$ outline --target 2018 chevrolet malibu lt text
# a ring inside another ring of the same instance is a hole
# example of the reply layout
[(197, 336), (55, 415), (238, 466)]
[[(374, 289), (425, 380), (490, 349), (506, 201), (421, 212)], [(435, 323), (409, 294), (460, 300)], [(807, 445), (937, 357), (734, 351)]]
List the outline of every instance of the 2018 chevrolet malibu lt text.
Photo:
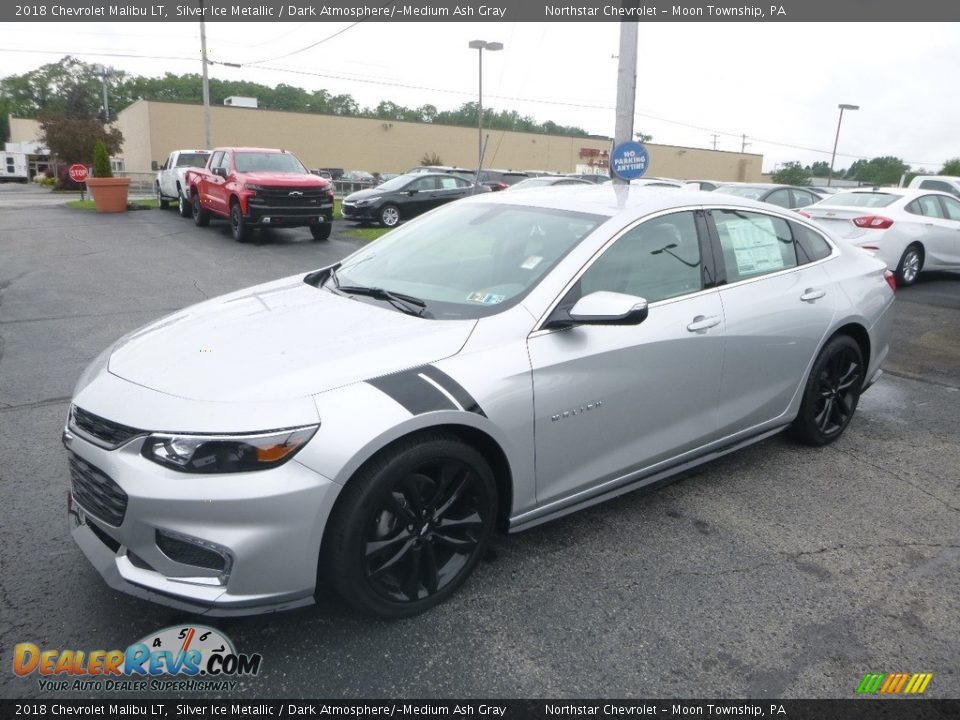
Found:
[(423, 611), (452, 594), (470, 575), (495, 530), (522, 530), (675, 474), (788, 428), (805, 444), (825, 445), (842, 434), (887, 353), (894, 290), (882, 262), (857, 248), (845, 246), (797, 215), (762, 203), (712, 193), (605, 185), (479, 195), (436, 209), (329, 267), (240, 291), (174, 313), (119, 340), (90, 365), (77, 385), (64, 434), (70, 464), (73, 537), (112, 587), (177, 608), (218, 614), (247, 614), (308, 604), (318, 586), (332, 586), (353, 605), (376, 616), (399, 617)]

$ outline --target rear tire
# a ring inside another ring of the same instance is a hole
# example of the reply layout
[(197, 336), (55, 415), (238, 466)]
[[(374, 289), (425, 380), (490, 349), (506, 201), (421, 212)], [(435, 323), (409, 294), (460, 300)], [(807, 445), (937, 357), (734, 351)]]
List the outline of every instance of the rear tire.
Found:
[(230, 218), (232, 235), (237, 242), (245, 243), (250, 242), (252, 230), (247, 221), (244, 217), (240, 206), (238, 202), (231, 203), (231, 213)]
[(399, 618), (418, 614), (444, 601), (465, 581), (483, 556), (493, 530), (497, 508), (497, 494), (493, 471), (478, 450), (445, 433), (427, 433), (399, 442), (363, 467), (348, 483), (334, 509), (323, 543), (319, 585), (329, 581), (349, 604), (380, 618)]
[(314, 241), (325, 241), (329, 239), (332, 229), (332, 222), (324, 222), (324, 223), (310, 226), (310, 231)]
[(915, 243), (906, 248), (900, 260), (895, 273), (896, 278), (899, 285), (904, 287), (912, 285), (916, 280), (923, 266), (924, 255), (922, 246)]
[(184, 218), (188, 218), (191, 217), (192, 211), (191, 205), (188, 199), (183, 194), (182, 189), (178, 187), (178, 208), (180, 216)]
[(199, 195), (198, 193), (193, 193), (191, 200), (191, 212), (195, 225), (199, 227), (204, 227), (210, 224), (210, 216), (208, 212), (202, 208)]
[(856, 409), (865, 376), (864, 360), (858, 344), (848, 335), (838, 335), (829, 341), (815, 360), (806, 384), (799, 412), (790, 429), (793, 436), (802, 443), (812, 446), (821, 446), (831, 443), (841, 436), (848, 425)]

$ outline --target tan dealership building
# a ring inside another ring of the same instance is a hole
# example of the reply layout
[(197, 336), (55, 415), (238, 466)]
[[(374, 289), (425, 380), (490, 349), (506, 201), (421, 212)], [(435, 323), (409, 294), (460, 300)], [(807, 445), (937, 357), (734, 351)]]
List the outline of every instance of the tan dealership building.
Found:
[[(465, 167), (476, 166), (478, 144), (477, 129), (467, 127), (222, 106), (211, 107), (212, 142), (214, 146), (244, 146), (281, 147), (294, 152), (309, 168), (332, 167), (380, 172), (401, 172), (420, 164), (425, 154), (436, 154), (444, 164)], [(119, 113), (116, 123), (124, 137), (122, 168), (129, 173), (150, 172), (154, 162), (162, 163), (172, 149), (204, 147), (203, 106), (197, 105), (139, 100)], [(611, 143), (610, 138), (561, 136), (496, 130), (490, 130), (484, 166), (494, 168), (550, 171), (568, 173), (606, 167)], [(762, 155), (708, 150), (649, 143), (650, 162), (649, 175), (689, 179), (709, 179), (735, 181), (759, 181), (761, 174)], [(34, 141), (38, 128), (34, 122), (11, 119), (11, 141)]]

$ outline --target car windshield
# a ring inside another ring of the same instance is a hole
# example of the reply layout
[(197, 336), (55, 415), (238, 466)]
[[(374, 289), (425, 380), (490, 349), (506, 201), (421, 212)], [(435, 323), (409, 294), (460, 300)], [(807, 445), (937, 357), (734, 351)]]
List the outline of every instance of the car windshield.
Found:
[(382, 183), (375, 188), (376, 191), (393, 191), (402, 189), (406, 184), (419, 177), (423, 174), (420, 173), (410, 173), (412, 174), (403, 175), (393, 178)]
[(176, 164), (176, 167), (194, 167), (199, 168), (205, 166), (209, 155), (208, 153), (181, 153), (178, 157)]
[(767, 192), (768, 188), (745, 186), (721, 186), (716, 188), (715, 192), (751, 199), (758, 199)]
[(519, 301), (557, 261), (604, 220), (604, 216), (526, 206), (466, 203), (450, 205), (401, 227), (347, 258), (337, 272), (339, 285), (374, 287), (418, 298), (426, 303), (425, 315), (437, 319), (476, 318), (497, 313)]
[(260, 171), (273, 172), (307, 174), (307, 170), (296, 157), (288, 153), (252, 152), (235, 153), (235, 167), (238, 172), (256, 172)]
[(887, 206), (899, 199), (901, 196), (889, 193), (857, 193), (850, 192), (846, 193), (838, 193), (825, 198), (817, 204), (821, 206), (871, 207), (872, 208)]

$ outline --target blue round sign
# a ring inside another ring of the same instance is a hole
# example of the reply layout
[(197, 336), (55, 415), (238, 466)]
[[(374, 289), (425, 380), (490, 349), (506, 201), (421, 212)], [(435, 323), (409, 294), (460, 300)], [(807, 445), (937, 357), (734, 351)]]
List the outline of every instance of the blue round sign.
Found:
[(642, 177), (649, 167), (649, 153), (643, 144), (633, 141), (628, 141), (615, 147), (610, 156), (610, 168), (614, 175), (626, 181)]

